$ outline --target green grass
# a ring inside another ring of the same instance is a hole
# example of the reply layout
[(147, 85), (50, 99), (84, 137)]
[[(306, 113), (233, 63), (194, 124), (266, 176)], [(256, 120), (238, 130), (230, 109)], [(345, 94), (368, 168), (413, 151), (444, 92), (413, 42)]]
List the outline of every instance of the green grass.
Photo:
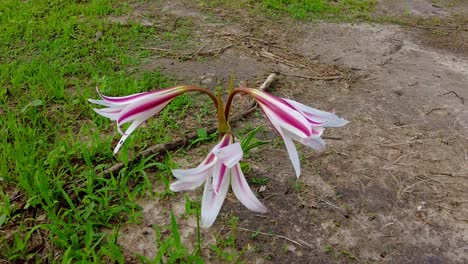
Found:
[(349, 17), (358, 18), (367, 16), (372, 10), (376, 2), (375, 0), (340, 0), (336, 1), (324, 0), (263, 0), (262, 2), (264, 7), (269, 10), (271, 14), (275, 15), (283, 13), (287, 13), (293, 17), (299, 19)]
[[(455, 12), (449, 16), (445, 17), (434, 17), (428, 18), (415, 16), (411, 16), (407, 13), (403, 13), (399, 15), (387, 16), (375, 14), (375, 10), (377, 5), (377, 0), (263, 0), (259, 1), (253, 0), (242, 1), (230, 0), (226, 1), (218, 0), (200, 0), (201, 5), (209, 9), (222, 6), (232, 11), (232, 18), (236, 18), (239, 13), (246, 14), (257, 17), (283, 18), (284, 16), (288, 16), (298, 20), (304, 20), (308, 21), (321, 20), (336, 22), (360, 22), (365, 21), (379, 23), (390, 23), (405, 26), (438, 27), (458, 27), (462, 30), (467, 20), (463, 13)], [(454, 0), (452, 1), (432, 1), (435, 3), (447, 7), (456, 7), (461, 4), (461, 0)]]
[[(48, 1), (36, 0), (28, 1), (4, 0), (0, 3), (0, 134), (0, 262), (60, 263), (64, 262), (124, 263), (123, 251), (116, 243), (120, 225), (140, 221), (141, 213), (135, 199), (146, 195), (169, 195), (170, 191), (159, 194), (151, 194), (153, 180), (169, 185), (171, 162), (155, 163), (148, 158), (113, 175), (103, 177), (98, 173), (113, 163), (128, 160), (128, 154), (148, 144), (170, 140), (169, 130), (178, 128), (177, 119), (184, 115), (192, 100), (187, 96), (180, 96), (162, 112), (159, 119), (148, 121), (148, 129), (141, 129), (130, 138), (118, 156), (112, 155), (112, 148), (119, 137), (114, 124), (94, 113), (86, 99), (97, 97), (94, 86), (99, 85), (103, 92), (112, 95), (123, 95), (173, 85), (173, 81), (156, 71), (142, 72), (134, 70), (151, 54), (138, 48), (151, 39), (152, 43), (164, 41), (185, 41), (189, 36), (188, 30), (173, 33), (156, 31), (154, 27), (145, 27), (132, 21), (127, 24), (112, 23), (106, 18), (131, 13), (131, 8), (121, 1), (101, 0), (79, 1), (55, 0)], [(149, 177), (145, 171), (153, 168), (159, 171), (155, 179)], [(104, 228), (111, 230), (103, 233)]]
[[(94, 113), (87, 99), (97, 97), (96, 86), (105, 94), (119, 96), (174, 85), (174, 81), (157, 71), (138, 71), (140, 65), (149, 61), (151, 52), (140, 47), (169, 44), (174, 48), (189, 46), (193, 25), (190, 19), (177, 20), (177, 25), (166, 28), (146, 27), (131, 21), (121, 24), (107, 19), (112, 16), (124, 16), (132, 13), (132, 8), (122, 1), (104, 0), (75, 1), (67, 0), (33, 1), (3, 0), (0, 4), (0, 134), (0, 262), (27, 263), (124, 263), (124, 251), (117, 243), (120, 228), (129, 223), (140, 223), (142, 210), (136, 202), (140, 197), (165, 198), (174, 194), (168, 189), (172, 176), (170, 170), (175, 166), (169, 155), (163, 162), (154, 162), (150, 156), (111, 175), (103, 176), (100, 172), (117, 162), (128, 164), (129, 156), (151, 144), (170, 141), (174, 131), (184, 132), (179, 122), (195, 104), (193, 97), (179, 96), (154, 119), (147, 121), (145, 129), (139, 129), (127, 140), (119, 154), (114, 157), (112, 150), (120, 137), (114, 123)], [(154, 227), (157, 235), (155, 242), (159, 249), (155, 259), (138, 256), (141, 263), (201, 263), (201, 238), (199, 233), (197, 250), (190, 253), (181, 242), (176, 219), (172, 215), (170, 227)], [(221, 238), (215, 245), (219, 258), (228, 259), (240, 256)], [(187, 213), (200, 215), (199, 204), (187, 199)], [(200, 129), (198, 143), (214, 138)], [(154, 184), (164, 185), (163, 191), (153, 192)], [(157, 21), (159, 17), (151, 17), (152, 21)], [(209, 105), (203, 105), (202, 110), (206, 110)]]
[[(179, 231), (179, 227), (175, 217), (173, 213), (171, 213), (171, 225), (166, 227), (154, 226), (156, 233), (156, 242), (158, 250), (156, 255), (152, 260), (144, 256), (139, 256), (139, 260), (143, 263), (195, 263), (197, 264), (204, 263), (203, 259), (199, 256), (200, 252), (201, 242), (200, 238), (197, 242), (197, 245), (191, 253), (182, 243)], [(163, 237), (162, 232), (170, 231), (171, 235), (165, 238)], [(197, 221), (199, 231), (199, 220), (198, 223)]]
[[(170, 171), (174, 166), (170, 156), (161, 162), (155, 162), (149, 157), (131, 166), (127, 166), (117, 174), (104, 177), (99, 172), (117, 162), (127, 163), (130, 155), (150, 144), (170, 141), (173, 130), (181, 130), (179, 121), (197, 101), (189, 96), (179, 96), (156, 118), (146, 122), (146, 128), (137, 130), (127, 141), (118, 155), (114, 156), (111, 151), (120, 136), (116, 131), (115, 124), (93, 112), (87, 98), (97, 98), (95, 88), (98, 84), (102, 92), (111, 95), (124, 95), (172, 85), (174, 81), (157, 71), (139, 71), (140, 65), (150, 60), (151, 52), (140, 47), (169, 43), (175, 49), (187, 47), (195, 26), (190, 19), (182, 19), (166, 27), (147, 27), (131, 21), (123, 24), (112, 22), (107, 18), (113, 16), (128, 15), (133, 9), (123, 1), (111, 0), (72, 1), (68, 0), (1, 0), (0, 5), (0, 246), (0, 262), (23, 263), (124, 263), (124, 252), (117, 242), (121, 225), (141, 222), (141, 212), (136, 200), (144, 196), (164, 198), (173, 194), (167, 188), (172, 177)], [(252, 1), (222, 1), (223, 5), (236, 6), (274, 17), (289, 15), (298, 19), (366, 19), (373, 10), (376, 0), (339, 0), (335, 1), (315, 0), (272, 0)], [(173, 215), (169, 227), (154, 227), (158, 235), (155, 243), (162, 249), (154, 259), (139, 258), (142, 263), (158, 263), (167, 258), (174, 263), (200, 262), (200, 236), (197, 251), (190, 252), (181, 243), (176, 219)], [(219, 259), (232, 262), (238, 260), (242, 254), (235, 250), (235, 219), (231, 219), (231, 234), (220, 238), (210, 247)], [(254, 138), (259, 129), (249, 130), (242, 137), (243, 148), (247, 156), (250, 150), (265, 143)], [(191, 144), (212, 140), (213, 136), (199, 129), (198, 138)], [(199, 214), (199, 205), (187, 199), (187, 214)], [(156, 183), (166, 186), (163, 191), (154, 194), (152, 186)], [(252, 178), (252, 184), (266, 184), (267, 178)], [(203, 0), (210, 5), (222, 4), (217, 0)], [(301, 182), (295, 182), (294, 187), (298, 192), (302, 189)], [(201, 111), (210, 111), (211, 105), (204, 105)], [(203, 112), (196, 117), (200, 120), (208, 113)], [(243, 169), (248, 170), (248, 163), (243, 163)], [(148, 171), (158, 172), (148, 176)]]
[(344, 20), (369, 19), (371, 14), (373, 11), (376, 4), (376, 0), (291, 0), (268, 0), (256, 1), (252, 0), (246, 1), (231, 1), (209, 0), (204, 0), (201, 2), (210, 7), (224, 5), (230, 8), (239, 9), (250, 12), (257, 15), (261, 15), (266, 14), (272, 17), (280, 17), (287, 15), (297, 19), (304, 20), (325, 19), (330, 20)]

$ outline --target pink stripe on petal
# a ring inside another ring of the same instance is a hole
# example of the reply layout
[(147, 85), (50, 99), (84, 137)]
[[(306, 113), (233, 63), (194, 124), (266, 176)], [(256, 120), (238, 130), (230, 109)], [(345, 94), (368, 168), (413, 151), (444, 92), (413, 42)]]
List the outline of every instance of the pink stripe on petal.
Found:
[(222, 148), (228, 146), (230, 143), (231, 135), (229, 134), (225, 134), (221, 140), (219, 146), (219, 148)]
[(199, 165), (204, 165), (209, 163), (213, 161), (216, 157), (213, 153), (210, 152), (203, 162)]
[(303, 105), (301, 106), (308, 107), (295, 101), (288, 99), (282, 98), (278, 98), (280, 99), (287, 105), (292, 109), (296, 111), (302, 115), (309, 123), (313, 125), (318, 126), (322, 125), (322, 124), (327, 121), (322, 118), (321, 116), (319, 120), (315, 119), (312, 119), (312, 117), (316, 117), (317, 116), (312, 116), (307, 113), (306, 113), (302, 110), (304, 109), (297, 106), (299, 105)]
[(176, 192), (187, 190), (193, 190), (197, 188), (203, 184), (204, 180), (198, 181), (192, 181), (190, 182), (178, 180), (177, 182), (171, 183), (170, 188), (171, 191)]
[[(269, 108), (262, 104), (263, 103), (258, 102), (259, 106), (261, 107), (267, 118), (279, 133), (281, 134), (280, 130), (282, 129), (288, 131), (301, 137), (309, 137), (311, 134), (310, 127), (308, 129), (308, 133), (304, 133), (304, 131), (295, 126), (294, 125), (284, 121), (274, 112)], [(310, 126), (307, 120), (301, 116), (300, 115), (299, 113), (294, 111), (294, 115), (298, 115), (296, 117), (303, 120), (301, 120), (303, 125)]]
[(124, 103), (128, 103), (134, 99), (137, 99), (147, 94), (149, 92), (146, 92), (138, 93), (121, 97), (112, 97), (103, 95), (99, 90), (98, 85), (96, 88), (97, 94), (104, 100), (108, 102), (115, 103), (120, 103), (120, 104)]
[(226, 165), (225, 164), (224, 165), (222, 160), (219, 160), (218, 155), (219, 152), (222, 152), (222, 150), (227, 148), (228, 150), (231, 148), (229, 148), (232, 137), (230, 134), (225, 134), (221, 140), (220, 143), (215, 146), (211, 152), (212, 153), (216, 156), (216, 163), (213, 168), (212, 172), (213, 186), (214, 192), (217, 194), (221, 185), (222, 181), (224, 180), (227, 169)]
[(111, 97), (100, 94), (100, 97), (104, 100), (113, 103), (129, 103), (134, 100), (137, 99), (139, 99), (143, 97), (148, 95), (149, 92), (142, 92), (144, 93), (139, 93), (121, 97)]
[(217, 195), (218, 194), (224, 180), (225, 180), (227, 171), (227, 167), (223, 164), (222, 163), (215, 165), (213, 172), (213, 185), (214, 191)]
[(217, 187), (217, 191), (218, 193), (221, 186), (221, 182), (223, 181), (226, 174), (227, 169), (228, 168), (224, 165), (221, 166), (220, 175), (220, 179)]
[[(132, 107), (131, 108), (129, 104), (129, 107), (124, 109), (122, 114), (118, 120), (118, 122), (123, 124), (124, 123), (128, 120), (129, 120), (136, 115), (156, 109), (161, 106), (162, 107), (164, 107), (177, 95), (173, 94), (173, 95), (160, 98), (156, 98), (155, 100), (152, 100), (147, 103), (141, 104), (133, 103), (136, 105)], [(152, 114), (153, 115), (160, 111), (155, 111), (157, 112)]]
[(298, 102), (292, 100), (281, 98), (283, 102), (293, 109), (300, 113), (309, 123), (313, 125), (318, 126), (323, 124), (323, 122), (311, 119), (311, 117), (306, 113), (301, 110), (302, 109), (297, 107)]
[(180, 92), (184, 90), (184, 88), (180, 86), (174, 86), (176, 87), (171, 87), (163, 89), (146, 92), (139, 93), (121, 97), (114, 97), (106, 96), (102, 94), (97, 90), (99, 94), (100, 97), (106, 101), (115, 104), (129, 104), (142, 99), (146, 97), (151, 96), (158, 95), (163, 96), (167, 94), (176, 91), (180, 90), (178, 91)]
[[(279, 99), (272, 96), (268, 97), (268, 100), (260, 96), (255, 98), (259, 102), (261, 106), (265, 107), (272, 111), (276, 116), (284, 122), (294, 127), (300, 131), (307, 136), (309, 136), (311, 132), (309, 126), (297, 118), (301, 118), (305, 121), (308, 121), (304, 117), (292, 114), (293, 113), (297, 113), (299, 114), (296, 110), (291, 108), (286, 104)], [(271, 97), (274, 100), (269, 100)]]

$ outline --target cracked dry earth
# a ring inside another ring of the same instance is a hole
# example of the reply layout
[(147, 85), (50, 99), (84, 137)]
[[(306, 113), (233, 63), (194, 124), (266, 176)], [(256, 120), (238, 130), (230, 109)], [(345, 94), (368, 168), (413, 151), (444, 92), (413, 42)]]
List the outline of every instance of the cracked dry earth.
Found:
[[(226, 85), (231, 73), (235, 74), (236, 82), (246, 82), (252, 86), (258, 85), (272, 72), (280, 72), (280, 78), (269, 88), (272, 93), (321, 109), (333, 109), (351, 122), (346, 127), (326, 130), (328, 149), (320, 154), (298, 146), (302, 162), (302, 176), (296, 181), (285, 147), (260, 114), (252, 114), (243, 122), (234, 124), (234, 131), (265, 125), (264, 133), (259, 136), (273, 143), (254, 150), (251, 156), (245, 159), (251, 168), (245, 173), (252, 188), (271, 212), (263, 215), (247, 211), (230, 192), (213, 227), (202, 231), (203, 245), (202, 254), (207, 263), (223, 263), (210, 246), (235, 231), (235, 247), (228, 250), (243, 252), (238, 260), (247, 263), (468, 263), (468, 82), (467, 25), (457, 32), (458, 44), (440, 46), (438, 40), (442, 36), (421, 28), (409, 28), (391, 24), (308, 23), (289, 20), (273, 21), (236, 14), (235, 18), (223, 9), (204, 11), (194, 4), (177, 1), (134, 4), (135, 14), (131, 19), (146, 26), (155, 26), (161, 21), (175, 28), (179, 19), (191, 20), (194, 38), (184, 48), (194, 53), (178, 55), (170, 51), (172, 42), (147, 44), (168, 51), (156, 51), (143, 70), (160, 70), (179, 79), (180, 83), (193, 83), (212, 88), (219, 83)], [(154, 225), (170, 225), (170, 210), (177, 216), (185, 245), (192, 249), (196, 242), (196, 218), (184, 216), (185, 194), (181, 193), (164, 200), (152, 199), (141, 200), (144, 222), (123, 227), (119, 243), (127, 250), (127, 262), (137, 261), (136, 253), (152, 258), (156, 253)], [(173, 157), (180, 167), (189, 168), (199, 163), (212, 145), (205, 144)], [(411, 15), (446, 16), (455, 11), (449, 9), (434, 14), (430, 1), (394, 1), (394, 5), (410, 3)], [(377, 9), (381, 12), (396, 9), (379, 1)], [(201, 189), (187, 193), (193, 200), (201, 199)], [(232, 216), (238, 217), (237, 229), (232, 230), (229, 222)], [(251, 183), (252, 177), (269, 179), (262, 185)], [(466, 5), (455, 10), (468, 15)], [(125, 23), (126, 18), (112, 18), (119, 23)], [(319, 78), (302, 78), (290, 75), (300, 75)], [(160, 183), (154, 182), (155, 189), (162, 188)]]

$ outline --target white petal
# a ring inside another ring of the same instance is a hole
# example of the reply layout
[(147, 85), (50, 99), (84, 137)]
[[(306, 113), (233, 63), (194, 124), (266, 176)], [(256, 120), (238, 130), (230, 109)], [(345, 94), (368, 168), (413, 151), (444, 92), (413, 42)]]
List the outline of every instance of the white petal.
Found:
[(116, 107), (112, 107), (97, 109), (99, 110), (106, 113), (114, 113), (121, 112), (124, 107), (125, 106), (114, 106)]
[(114, 150), (114, 154), (116, 154), (119, 150), (127, 138), (137, 127), (141, 125), (145, 120), (135, 120), (128, 128), (125, 133), (120, 140)]
[(213, 160), (213, 161), (207, 164), (202, 164), (195, 168), (189, 169), (176, 169), (172, 170), (172, 174), (177, 178), (184, 181), (192, 181), (190, 182), (201, 180), (199, 179), (204, 179), (209, 176), (211, 176), (211, 170), (214, 165), (216, 162), (216, 160)]
[(350, 122), (342, 118), (337, 116), (338, 115), (334, 115), (331, 120), (327, 122), (322, 126), (327, 127), (340, 127), (345, 125)]
[(234, 193), (240, 202), (249, 209), (257, 212), (266, 213), (268, 210), (258, 199), (249, 187), (247, 182), (242, 172), (239, 163), (231, 169), (231, 185)]
[(306, 146), (311, 148), (317, 151), (322, 151), (324, 150), (326, 146), (326, 142), (321, 138), (319, 137), (301, 138), (296, 136), (292, 134), (287, 134), (289, 133), (285, 132), (286, 135)]
[(318, 138), (311, 138), (299, 141), (303, 144), (317, 151), (322, 151), (325, 149), (326, 145), (325, 141), (321, 138), (320, 137)]
[(176, 192), (187, 190), (193, 190), (197, 188), (202, 185), (205, 180), (206, 179), (202, 179), (198, 181), (185, 181), (179, 180), (173, 183), (171, 183), (170, 188), (171, 191)]
[(287, 133), (285, 133), (282, 131), (281, 135), (287, 148), (288, 154), (295, 170), (297, 178), (298, 176), (299, 178), (301, 171), (300, 166), (300, 162), (298, 153), (294, 143)]
[(102, 100), (88, 99), (89, 102), (96, 104), (105, 106), (110, 107), (114, 107), (118, 105)]
[(324, 127), (338, 127), (346, 125), (348, 121), (344, 119), (339, 117), (333, 113), (320, 110), (313, 108), (292, 100), (287, 99), (283, 99), (285, 100), (309, 118), (315, 122), (322, 123)]
[(112, 97), (103, 95), (99, 90), (98, 87), (96, 89), (100, 97), (105, 101), (111, 104), (116, 105), (127, 105), (138, 101), (152, 96), (155, 97), (160, 97), (173, 93), (181, 93), (179, 92), (186, 90), (181, 86), (176, 86), (178, 87), (173, 87), (147, 92), (143, 92), (129, 95), (120, 97)]
[(293, 100), (287, 99), (283, 99), (285, 100), (295, 108), (298, 110), (311, 117), (314, 117), (324, 122), (329, 120), (333, 114), (333, 113), (316, 109), (303, 104)]
[(106, 102), (115, 105), (127, 105), (137, 101), (140, 100), (146, 96), (153, 94), (149, 92), (141, 92), (143, 93), (138, 93), (125, 96), (121, 97), (114, 97), (106, 96), (100, 93), (99, 94), (102, 99)]
[(226, 196), (229, 185), (229, 177), (224, 177), (219, 193), (215, 194), (214, 190), (213, 190), (211, 181), (211, 177), (209, 177), (206, 182), (205, 185), (201, 208), (201, 225), (203, 228), (207, 228), (211, 226), (214, 222), (220, 210)]
[(223, 163), (229, 168), (233, 167), (236, 164), (241, 160), (243, 156), (243, 152), (240, 143), (235, 143), (222, 148), (214, 150), (213, 151), (213, 152), (222, 163)]
[(115, 110), (119, 112), (109, 112), (112, 110), (106, 110), (106, 111), (103, 109), (111, 109), (113, 108), (109, 108), (99, 109), (93, 108), (93, 109), (96, 113), (100, 115), (108, 118), (114, 121), (118, 119), (120, 115), (120, 111), (117, 110)]

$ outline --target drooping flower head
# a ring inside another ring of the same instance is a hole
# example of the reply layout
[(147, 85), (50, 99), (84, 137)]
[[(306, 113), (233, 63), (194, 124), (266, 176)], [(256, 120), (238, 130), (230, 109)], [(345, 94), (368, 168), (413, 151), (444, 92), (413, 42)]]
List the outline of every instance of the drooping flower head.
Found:
[[(188, 88), (184, 86), (178, 86), (149, 92), (139, 93), (122, 97), (111, 97), (101, 94), (96, 87), (97, 91), (102, 100), (87, 99), (92, 103), (102, 105), (107, 108), (95, 109), (92, 109), (97, 113), (112, 120), (117, 122), (117, 128), (122, 137), (118, 143), (114, 150), (114, 155), (119, 150), (128, 136), (139, 126), (145, 121), (158, 113), (174, 98), (188, 90)], [(132, 122), (125, 132), (124, 134), (121, 129), (121, 125), (129, 122)]]
[(195, 168), (185, 170), (181, 169), (172, 170), (173, 174), (178, 180), (170, 185), (170, 189), (175, 192), (186, 190), (192, 190), (200, 186), (205, 183), (201, 209), (201, 226), (206, 228), (211, 226), (214, 223), (226, 196), (230, 184), (235, 195), (245, 207), (253, 211), (264, 213), (268, 210), (257, 198), (248, 185), (240, 166), (239, 162), (243, 155), (242, 149), (240, 145), (231, 134), (225, 134), (220, 141), (210, 152), (201, 164)]
[(292, 100), (277, 97), (265, 92), (250, 88), (236, 88), (241, 92), (247, 93), (253, 97), (261, 108), (269, 121), (281, 136), (284, 141), (291, 161), (295, 170), (297, 178), (300, 176), (300, 163), (298, 154), (293, 140), (297, 141), (304, 145), (321, 152), (325, 147), (325, 142), (321, 137), (325, 127), (338, 127), (343, 126), (349, 122), (344, 119), (339, 117), (333, 113), (323, 111), (312, 108)]

